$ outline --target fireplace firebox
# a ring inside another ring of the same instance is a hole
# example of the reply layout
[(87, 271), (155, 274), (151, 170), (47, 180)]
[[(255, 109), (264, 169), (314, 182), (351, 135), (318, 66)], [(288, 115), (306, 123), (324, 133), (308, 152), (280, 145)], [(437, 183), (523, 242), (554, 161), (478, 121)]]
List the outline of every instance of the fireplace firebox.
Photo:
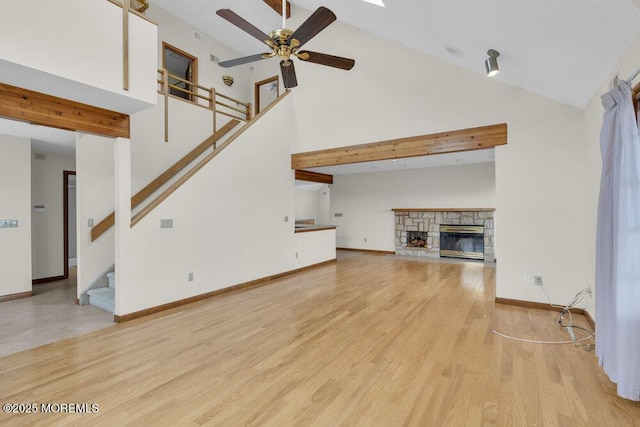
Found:
[(411, 231), (407, 233), (407, 239), (406, 246), (413, 248), (425, 248), (427, 245), (428, 237), (428, 233), (424, 232), (419, 232)]
[(484, 260), (484, 227), (481, 225), (454, 225), (440, 224), (440, 256), (445, 257), (462, 258), (471, 259)]

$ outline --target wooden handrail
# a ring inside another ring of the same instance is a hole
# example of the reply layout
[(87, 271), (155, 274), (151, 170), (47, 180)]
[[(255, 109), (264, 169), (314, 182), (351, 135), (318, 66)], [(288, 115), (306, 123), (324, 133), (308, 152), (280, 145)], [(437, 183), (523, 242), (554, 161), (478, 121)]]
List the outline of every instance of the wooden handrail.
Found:
[(253, 118), (246, 123), (217, 148), (201, 160), (193, 167), (171, 185), (158, 196), (143, 208), (132, 218), (131, 227), (139, 222), (165, 200), (174, 192), (184, 184), (194, 175), (250, 127), (260, 118), (289, 94), (291, 90), (287, 90), (272, 103)]
[[(234, 128), (240, 122), (237, 120), (231, 120), (217, 132), (205, 140), (146, 186), (135, 194), (131, 199), (131, 208), (133, 209), (139, 205), (146, 199), (159, 189), (173, 177), (181, 171), (202, 154), (210, 147), (216, 148), (216, 144), (220, 139)], [(115, 214), (113, 212), (106, 217), (91, 229), (91, 241), (95, 240), (115, 224)]]
[[(184, 100), (199, 106), (209, 109), (214, 112), (214, 125), (215, 123), (215, 113), (219, 113), (243, 121), (249, 121), (251, 118), (251, 103), (246, 103), (224, 94), (219, 93), (213, 88), (207, 88), (178, 76), (171, 74), (165, 69), (158, 69), (158, 72), (162, 77), (156, 81), (160, 86), (158, 92), (168, 97), (170, 89), (174, 89), (182, 93), (188, 94), (190, 99)], [(169, 78), (186, 84), (187, 88), (168, 83)], [(230, 105), (226, 103), (218, 101), (218, 97), (228, 100), (236, 104), (237, 106)], [(208, 103), (205, 105), (192, 101), (193, 98), (202, 99)], [(232, 111), (230, 112), (222, 111), (216, 107), (221, 107)], [(239, 115), (232, 114), (233, 112), (241, 113)], [(204, 91), (206, 95), (201, 94), (200, 91)]]

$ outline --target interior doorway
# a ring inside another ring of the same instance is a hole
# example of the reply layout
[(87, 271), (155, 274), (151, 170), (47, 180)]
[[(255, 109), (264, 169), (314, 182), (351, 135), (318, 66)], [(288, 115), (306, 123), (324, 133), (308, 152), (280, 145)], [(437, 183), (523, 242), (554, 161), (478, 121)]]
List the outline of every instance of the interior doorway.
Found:
[(75, 268), (77, 265), (77, 234), (76, 197), (76, 171), (64, 171), (63, 172), (63, 200), (64, 256), (64, 278), (69, 278), (69, 268)]
[(255, 116), (279, 97), (279, 77), (276, 75), (255, 83), (254, 85), (255, 99)]
[(163, 68), (166, 68), (169, 73), (169, 85), (170, 83), (169, 93), (174, 96), (197, 103), (197, 99), (191, 93), (195, 91), (198, 80), (198, 58), (163, 41)]

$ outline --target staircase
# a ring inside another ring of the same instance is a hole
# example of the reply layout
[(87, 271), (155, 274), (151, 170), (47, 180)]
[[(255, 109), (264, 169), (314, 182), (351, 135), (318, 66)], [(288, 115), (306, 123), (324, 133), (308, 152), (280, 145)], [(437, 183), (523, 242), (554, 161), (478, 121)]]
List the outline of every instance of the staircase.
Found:
[[(231, 134), (231, 132), (241, 121), (236, 119), (231, 120), (143, 188), (131, 197), (131, 208), (134, 214), (131, 219), (131, 227), (135, 226), (140, 221), (164, 200), (187, 181), (249, 128), (253, 125), (255, 121), (263, 116), (289, 93), (288, 89), (284, 94), (254, 117), (247, 119), (245, 124)], [(90, 287), (79, 295), (79, 305), (91, 304), (115, 315), (115, 272), (109, 272), (95, 281)], [(115, 222), (115, 212), (112, 212), (92, 228), (90, 234), (92, 243), (113, 226)], [(113, 264), (110, 269), (114, 268)]]
[(89, 304), (114, 314), (115, 310), (115, 272), (110, 272), (106, 274), (108, 286), (91, 288), (86, 292)]

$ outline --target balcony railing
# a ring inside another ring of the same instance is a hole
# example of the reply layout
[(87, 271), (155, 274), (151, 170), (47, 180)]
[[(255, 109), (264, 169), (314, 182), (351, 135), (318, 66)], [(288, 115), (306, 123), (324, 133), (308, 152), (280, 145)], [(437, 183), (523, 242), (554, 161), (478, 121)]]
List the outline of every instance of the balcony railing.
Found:
[[(216, 114), (221, 114), (239, 120), (247, 122), (252, 119), (251, 114), (252, 110), (251, 103), (246, 103), (223, 94), (219, 93), (213, 88), (207, 88), (184, 79), (169, 73), (167, 69), (158, 69), (159, 77), (157, 81), (159, 85), (158, 93), (164, 95), (165, 113), (165, 141), (168, 141), (168, 99), (170, 97), (191, 103), (200, 107), (208, 109), (212, 111), (213, 129), (214, 134), (217, 131)], [(185, 95), (185, 97), (175, 96), (171, 92), (176, 91)]]

